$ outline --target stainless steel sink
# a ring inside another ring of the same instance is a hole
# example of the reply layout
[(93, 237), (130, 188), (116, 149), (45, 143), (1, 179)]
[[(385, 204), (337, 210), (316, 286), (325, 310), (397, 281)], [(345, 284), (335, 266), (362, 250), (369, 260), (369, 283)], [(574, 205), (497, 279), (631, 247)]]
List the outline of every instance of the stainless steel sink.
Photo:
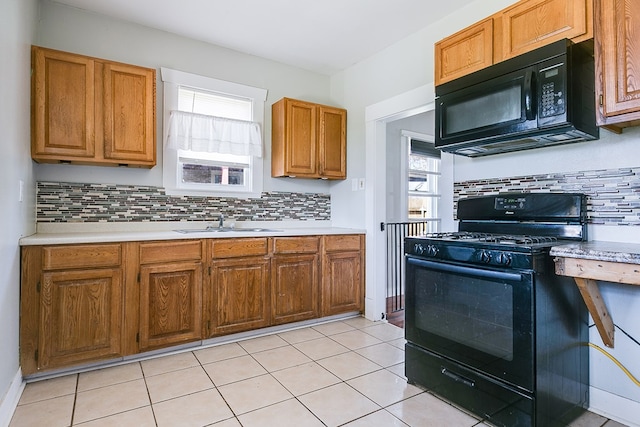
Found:
[(185, 234), (196, 233), (206, 233), (229, 232), (279, 232), (284, 230), (264, 228), (243, 228), (221, 227), (206, 227), (208, 228), (192, 229), (187, 229), (173, 230), (176, 232)]

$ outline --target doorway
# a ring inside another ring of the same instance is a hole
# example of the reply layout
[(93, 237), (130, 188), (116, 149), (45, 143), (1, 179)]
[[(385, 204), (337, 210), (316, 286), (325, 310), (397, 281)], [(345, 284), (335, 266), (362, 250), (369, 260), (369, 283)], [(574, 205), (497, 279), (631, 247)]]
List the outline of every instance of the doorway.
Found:
[(386, 232), (386, 266), (387, 270), (386, 293), (386, 306), (385, 317), (388, 322), (400, 327), (404, 326), (404, 291), (405, 287), (404, 244), (406, 238), (440, 231), (439, 201), (441, 196), (439, 192), (441, 152), (434, 147), (434, 137), (424, 132), (432, 132), (434, 127), (434, 116), (432, 110), (403, 119), (387, 123), (387, 213), (385, 226)]
[[(387, 184), (389, 174), (387, 170), (388, 154), (394, 152), (393, 143), (386, 140), (396, 140), (397, 159), (400, 158), (399, 146), (402, 129), (398, 128), (398, 139), (388, 137), (388, 132), (394, 132), (393, 128), (398, 125), (400, 120), (409, 119), (406, 121), (420, 120), (419, 115), (423, 113), (433, 114), (435, 97), (434, 86), (429, 84), (370, 106), (365, 109), (366, 133), (366, 179), (369, 184), (365, 191), (367, 239), (366, 248), (366, 287), (365, 316), (371, 320), (381, 320), (386, 317), (387, 255), (387, 235), (382, 226), (392, 219), (387, 210), (389, 206), (393, 206), (399, 201), (399, 192), (389, 192)], [(441, 202), (442, 229), (453, 229), (453, 188), (452, 157), (445, 153), (442, 157)], [(433, 130), (427, 131), (423, 128), (419, 128), (420, 133), (432, 134)], [(402, 127), (406, 130), (411, 128), (405, 122)]]

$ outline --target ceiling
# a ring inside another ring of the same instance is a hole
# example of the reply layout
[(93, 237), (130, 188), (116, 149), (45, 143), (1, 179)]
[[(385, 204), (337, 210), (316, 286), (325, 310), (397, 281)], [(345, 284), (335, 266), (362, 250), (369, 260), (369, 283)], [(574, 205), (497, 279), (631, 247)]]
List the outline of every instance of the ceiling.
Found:
[(361, 61), (475, 0), (243, 0), (52, 0), (60, 3), (184, 36), (327, 75), (331, 75)]

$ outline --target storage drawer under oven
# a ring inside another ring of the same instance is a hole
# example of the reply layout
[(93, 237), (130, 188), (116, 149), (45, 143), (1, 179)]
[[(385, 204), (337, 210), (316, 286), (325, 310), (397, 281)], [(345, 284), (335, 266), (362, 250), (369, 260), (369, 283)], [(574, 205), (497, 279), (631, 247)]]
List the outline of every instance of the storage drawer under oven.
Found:
[(534, 414), (534, 398), (497, 381), (411, 344), (407, 343), (405, 349), (405, 364), (406, 374), (409, 382), (420, 385), (448, 400), (463, 407), (497, 426), (507, 426), (511, 427), (522, 426), (530, 427), (535, 425)]

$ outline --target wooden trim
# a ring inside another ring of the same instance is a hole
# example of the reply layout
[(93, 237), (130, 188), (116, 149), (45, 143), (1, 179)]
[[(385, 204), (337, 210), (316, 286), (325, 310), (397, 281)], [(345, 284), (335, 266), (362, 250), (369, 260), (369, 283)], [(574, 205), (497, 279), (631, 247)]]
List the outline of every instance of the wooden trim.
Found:
[(42, 268), (42, 254), (41, 247), (37, 246), (26, 246), (22, 248), (22, 264), (21, 297), (20, 302), (21, 306), (20, 319), (20, 363), (23, 375), (27, 375), (37, 372), (37, 363), (35, 359), (35, 353), (38, 349), (39, 325), (40, 301), (40, 294), (37, 289), (40, 285)]
[(612, 348), (614, 347), (614, 324), (612, 319), (602, 298), (596, 281), (591, 279), (584, 279), (576, 277), (574, 279), (578, 287), (588, 309), (591, 314), (605, 346)]

